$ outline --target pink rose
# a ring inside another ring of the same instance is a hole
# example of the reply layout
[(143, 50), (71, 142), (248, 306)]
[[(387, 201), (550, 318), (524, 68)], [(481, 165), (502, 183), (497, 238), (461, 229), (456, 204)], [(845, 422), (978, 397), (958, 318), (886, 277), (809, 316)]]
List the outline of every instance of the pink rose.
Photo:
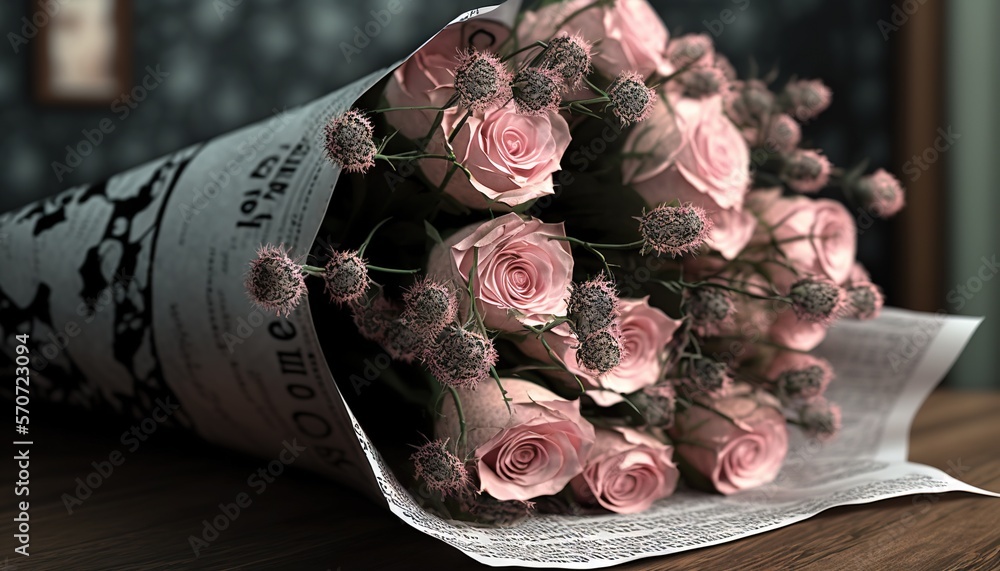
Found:
[[(629, 130), (624, 145), (624, 150), (639, 157), (628, 157), (623, 160), (623, 181), (628, 184), (634, 181), (649, 179), (662, 172), (670, 166), (683, 145), (684, 139), (671, 108), (673, 102), (669, 105), (655, 105), (649, 117)], [(606, 130), (610, 136), (614, 133)]]
[(671, 458), (674, 449), (650, 436), (630, 428), (598, 429), (596, 436), (596, 442), (582, 475), (573, 478), (571, 485), (578, 499), (587, 503), (597, 503), (611, 511), (624, 514), (637, 513), (646, 510), (657, 500), (670, 495), (674, 492), (679, 478), (679, 472)]
[(473, 290), (485, 323), (488, 327), (505, 331), (523, 331), (521, 324), (540, 325), (566, 313), (569, 287), (572, 282), (573, 260), (568, 243), (548, 236), (566, 236), (563, 224), (548, 224), (536, 219), (522, 219), (519, 214), (510, 213), (480, 224), (474, 224), (461, 229), (431, 253), (428, 270), (429, 274), (467, 285), (474, 260), (478, 259)]
[[(385, 96), (390, 107), (429, 106), (442, 106), (453, 96), (454, 70), (458, 62), (457, 56), (460, 50), (471, 48), (489, 50), (498, 47), (510, 34), (509, 30), (500, 23), (481, 18), (448, 26), (418, 50), (394, 71), (385, 89)], [(412, 139), (424, 138), (428, 134), (437, 112), (433, 110), (406, 110), (386, 113), (387, 120), (405, 136)]]
[(820, 344), (825, 338), (827, 331), (827, 325), (821, 323), (800, 319), (795, 313), (790, 306), (786, 306), (771, 326), (769, 336), (774, 343), (798, 351), (810, 351)]
[[(592, 0), (571, 0), (550, 4), (535, 12), (527, 12), (518, 30), (521, 45), (528, 45), (538, 40), (547, 40), (559, 32), (578, 33), (590, 42), (599, 42), (593, 60), (593, 66), (606, 77), (616, 77), (622, 70), (635, 70), (645, 78), (655, 73), (661, 76), (668, 76), (674, 70), (666, 56), (669, 33), (655, 10), (644, 0), (618, 0), (605, 6), (592, 6)], [(575, 12), (576, 14), (562, 27), (556, 28)], [(582, 8), (586, 9), (577, 13)]]
[[(589, 390), (587, 394), (600, 406), (609, 406), (623, 401), (620, 395), (631, 393), (656, 383), (667, 363), (668, 347), (674, 340), (674, 334), (683, 322), (671, 318), (659, 309), (650, 305), (647, 297), (640, 299), (623, 299), (620, 303), (621, 314), (618, 320), (625, 354), (619, 365), (608, 373), (598, 377), (589, 372), (577, 362), (576, 353), (577, 339), (572, 336), (568, 326), (557, 327), (546, 335), (546, 340), (555, 353), (581, 380)], [(546, 362), (552, 361), (537, 337), (529, 335), (520, 344), (521, 349), (531, 357)], [(573, 380), (570, 387), (579, 387)], [(565, 379), (568, 375), (558, 375)]]
[[(579, 401), (568, 401), (539, 386), (524, 380), (504, 379), (502, 383), (510, 399), (511, 413), (507, 410), (499, 389), (494, 383), (486, 384), (475, 390), (458, 390), (467, 423), (467, 441), (465, 450), (460, 450), (460, 455), (474, 455), (477, 464), (480, 490), (499, 500), (526, 500), (559, 492), (575, 477), (580, 474), (595, 442), (595, 428), (580, 416)], [(458, 441), (461, 432), (455, 406), (452, 398), (445, 398), (442, 408), (442, 418), (436, 425), (436, 437)]]
[(785, 418), (779, 409), (779, 404), (773, 396), (762, 391), (754, 391), (749, 385), (739, 384), (726, 396), (703, 403), (714, 410), (696, 405), (677, 415), (671, 435), (686, 442), (677, 444), (678, 455), (699, 473), (706, 477), (720, 494), (729, 494), (759, 486), (772, 481), (780, 470), (788, 449), (788, 438)]
[(683, 141), (679, 149), (659, 164), (645, 164), (643, 169), (623, 172), (626, 184), (631, 183), (640, 195), (652, 205), (677, 199), (704, 208), (715, 224), (706, 242), (728, 259), (735, 258), (750, 240), (756, 225), (755, 217), (743, 210), (743, 201), (750, 184), (749, 166), (750, 162), (749, 148), (740, 132), (723, 113), (721, 97), (714, 96), (699, 100), (681, 98), (674, 105), (676, 123), (682, 135)]
[[(569, 127), (565, 120), (555, 112), (540, 116), (517, 114), (512, 102), (503, 107), (470, 116), (452, 143), (458, 161), (472, 173), (471, 181), (462, 171), (454, 172), (444, 191), (470, 208), (512, 207), (554, 192), (552, 174), (560, 169), (560, 161), (570, 141)], [(465, 115), (465, 111), (454, 108), (445, 113), (441, 128), (428, 148), (429, 153), (444, 154), (445, 134), (452, 132), (456, 124)], [(437, 159), (421, 160), (421, 168), (433, 184), (440, 186), (452, 164), (448, 161)]]
[[(753, 240), (754, 244), (768, 244), (777, 241), (785, 255), (781, 259), (791, 263), (799, 272), (800, 276), (818, 275), (827, 277), (838, 284), (845, 283), (854, 265), (857, 241), (854, 220), (848, 210), (839, 202), (828, 199), (812, 199), (804, 197), (781, 197), (773, 193), (762, 193), (751, 201), (749, 207), (757, 212), (763, 222)], [(775, 267), (774, 278), (779, 287), (787, 287), (798, 278), (790, 272), (781, 270)]]

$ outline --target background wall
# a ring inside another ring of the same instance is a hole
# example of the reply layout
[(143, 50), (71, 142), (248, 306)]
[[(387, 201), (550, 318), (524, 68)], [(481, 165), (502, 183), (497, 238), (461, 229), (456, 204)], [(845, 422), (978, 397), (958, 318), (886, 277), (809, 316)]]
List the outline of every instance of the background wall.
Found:
[[(133, 82), (140, 82), (149, 68), (162, 70), (163, 81), (123, 117), (122, 107), (62, 108), (34, 104), (30, 88), (31, 45), (20, 46), (17, 54), (7, 41), (0, 48), (0, 114), (4, 133), (0, 146), (0, 212), (50, 196), (69, 186), (106, 177), (168, 152), (267, 117), (284, 108), (304, 103), (407, 55), (453, 17), (490, 0), (216, 0), (210, 1), (132, 0)], [(835, 101), (831, 109), (804, 129), (805, 138), (824, 150), (836, 164), (850, 166), (866, 158), (907, 180), (901, 164), (892, 164), (892, 56), (897, 34), (879, 23), (892, 21), (893, 4), (868, 0), (651, 0), (673, 33), (708, 32), (743, 75), (755, 67), (763, 74), (777, 67), (781, 82), (791, 76), (820, 77), (832, 87)], [(893, 247), (892, 222), (878, 224), (861, 234), (859, 255), (891, 300), (898, 286), (889, 270)], [(115, 127), (70, 173), (54, 173), (53, 162), (67, 163), (67, 145), (74, 147), (106, 117)], [(0, 1), (0, 33), (21, 33), (28, 2)], [(358, 32), (392, 1), (403, 7), (374, 36)], [(986, 237), (982, 232), (968, 236), (971, 241)], [(995, 336), (985, 342), (996, 347)], [(975, 368), (963, 374), (975, 377)]]

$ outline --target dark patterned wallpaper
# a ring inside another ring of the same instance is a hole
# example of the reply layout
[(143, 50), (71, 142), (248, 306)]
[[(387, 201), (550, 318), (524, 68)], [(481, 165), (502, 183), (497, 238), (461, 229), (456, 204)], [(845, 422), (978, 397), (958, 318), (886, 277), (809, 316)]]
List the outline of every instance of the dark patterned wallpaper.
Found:
[[(160, 70), (162, 79), (144, 100), (125, 112), (121, 106), (78, 109), (44, 107), (34, 103), (30, 88), (31, 42), (15, 54), (8, 39), (0, 49), (0, 114), (4, 131), (0, 147), (0, 212), (53, 194), (72, 185), (97, 180), (185, 146), (270, 116), (277, 110), (311, 100), (369, 72), (403, 57), (458, 13), (490, 0), (211, 0), (133, 0), (133, 82), (139, 82), (150, 70)], [(777, 66), (781, 81), (792, 75), (823, 78), (834, 90), (834, 105), (805, 129), (805, 139), (824, 149), (834, 162), (847, 166), (869, 156), (874, 165), (891, 168), (889, 51), (892, 37), (885, 42), (876, 22), (889, 14), (890, 4), (868, 0), (651, 0), (673, 33), (710, 32), (720, 48), (744, 75), (751, 67), (752, 55), (763, 74)], [(75, 146), (104, 119), (109, 119), (114, 128), (71, 172), (55, 175), (53, 161), (66, 163), (67, 145)], [(861, 235), (861, 256), (892, 295), (891, 278), (881, 272), (879, 260), (888, 254), (885, 228), (879, 226)], [(19, 33), (28, 2), (0, 1), (0, 32)], [(355, 26), (362, 27), (391, 5), (399, 7), (372, 37), (356, 40)], [(347, 60), (342, 41), (361, 47)]]

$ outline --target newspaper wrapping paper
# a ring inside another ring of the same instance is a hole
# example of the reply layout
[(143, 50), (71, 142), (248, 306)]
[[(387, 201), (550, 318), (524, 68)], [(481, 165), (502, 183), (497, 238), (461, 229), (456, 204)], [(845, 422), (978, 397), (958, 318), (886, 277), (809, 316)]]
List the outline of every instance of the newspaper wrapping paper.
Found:
[[(7, 355), (13, 357), (13, 335), (30, 333), (35, 396), (90, 408), (94, 414), (123, 413), (145, 418), (163, 401), (182, 405), (173, 420), (218, 444), (271, 459), (292, 439), (308, 449), (297, 463), (360, 489), (385, 504), (405, 522), (487, 564), (593, 568), (725, 542), (793, 523), (833, 506), (869, 502), (898, 495), (955, 490), (988, 493), (962, 483), (933, 468), (905, 462), (909, 424), (923, 400), (949, 368), (977, 325), (973, 320), (888, 311), (876, 322), (840, 324), (820, 349), (839, 371), (829, 396), (844, 406), (844, 430), (836, 441), (822, 447), (795, 434), (787, 463), (774, 485), (729, 497), (682, 491), (641, 515), (538, 516), (514, 528), (493, 529), (443, 520), (420, 509), (388, 469), (344, 401), (328, 369), (307, 306), (286, 319), (265, 315), (248, 304), (241, 282), (246, 263), (259, 243), (283, 243), (300, 253), (308, 251), (316, 237), (340, 171), (327, 164), (317, 143), (324, 120), (345, 109), (390, 71), (386, 68), (301, 108), (276, 113), (261, 123), (177, 152), (97, 184), (73, 188), (52, 199), (0, 216), (0, 332)], [(455, 22), (485, 17), (511, 24), (518, 4), (510, 1), (498, 10), (486, 8), (461, 15)]]
[[(0, 363), (14, 365), (15, 334), (30, 334), (33, 395), (39, 399), (86, 407), (95, 415), (125, 414), (146, 419), (159, 407), (181, 406), (170, 418), (209, 441), (273, 460), (288, 443), (307, 447), (295, 464), (320, 472), (362, 490), (381, 504), (385, 502), (351, 424), (351, 417), (331, 375), (306, 303), (286, 319), (266, 314), (250, 305), (242, 279), (259, 244), (283, 244), (299, 255), (309, 252), (317, 236), (341, 170), (324, 159), (321, 131), (329, 118), (351, 107), (357, 99), (391, 71), (387, 67), (314, 102), (292, 110), (276, 110), (270, 118), (202, 144), (192, 146), (95, 184), (72, 188), (55, 197), (0, 216), (0, 337), (5, 355)], [(470, 37), (489, 20), (511, 26), (518, 4), (472, 10), (453, 21), (467, 26)]]

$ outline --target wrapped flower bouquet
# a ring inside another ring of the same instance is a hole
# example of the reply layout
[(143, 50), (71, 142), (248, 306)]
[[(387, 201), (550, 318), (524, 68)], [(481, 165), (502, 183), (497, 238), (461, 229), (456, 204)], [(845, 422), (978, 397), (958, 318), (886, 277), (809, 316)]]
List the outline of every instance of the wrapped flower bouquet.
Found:
[(307, 257), (275, 243), (262, 246), (244, 279), (250, 299), (267, 311), (290, 314), (315, 282), (315, 319), (351, 321), (335, 343), (358, 354), (384, 355), (385, 373), (352, 388), (384, 382), (424, 414), (412, 425), (393, 426), (413, 448), (408, 467), (427, 507), (450, 518), (508, 524), (533, 511), (637, 513), (671, 497), (680, 484), (728, 495), (769, 483), (779, 474), (788, 449), (789, 423), (820, 439), (834, 438), (841, 425), (841, 410), (824, 395), (836, 372), (827, 360), (809, 354), (836, 319), (871, 320), (882, 311), (882, 293), (855, 261), (856, 231), (852, 215), (841, 201), (816, 196), (821, 189), (836, 188), (851, 206), (888, 217), (903, 207), (903, 190), (892, 174), (834, 167), (820, 150), (801, 147), (802, 129), (831, 103), (830, 90), (818, 79), (772, 85), (764, 78), (739, 78), (705, 33), (672, 37), (646, 0), (547, 2), (519, 13), (512, 27), (453, 24), (429, 41), (350, 109), (327, 117), (320, 143), (329, 162), (350, 175), (353, 191), (336, 191), (325, 224), (330, 238)]

